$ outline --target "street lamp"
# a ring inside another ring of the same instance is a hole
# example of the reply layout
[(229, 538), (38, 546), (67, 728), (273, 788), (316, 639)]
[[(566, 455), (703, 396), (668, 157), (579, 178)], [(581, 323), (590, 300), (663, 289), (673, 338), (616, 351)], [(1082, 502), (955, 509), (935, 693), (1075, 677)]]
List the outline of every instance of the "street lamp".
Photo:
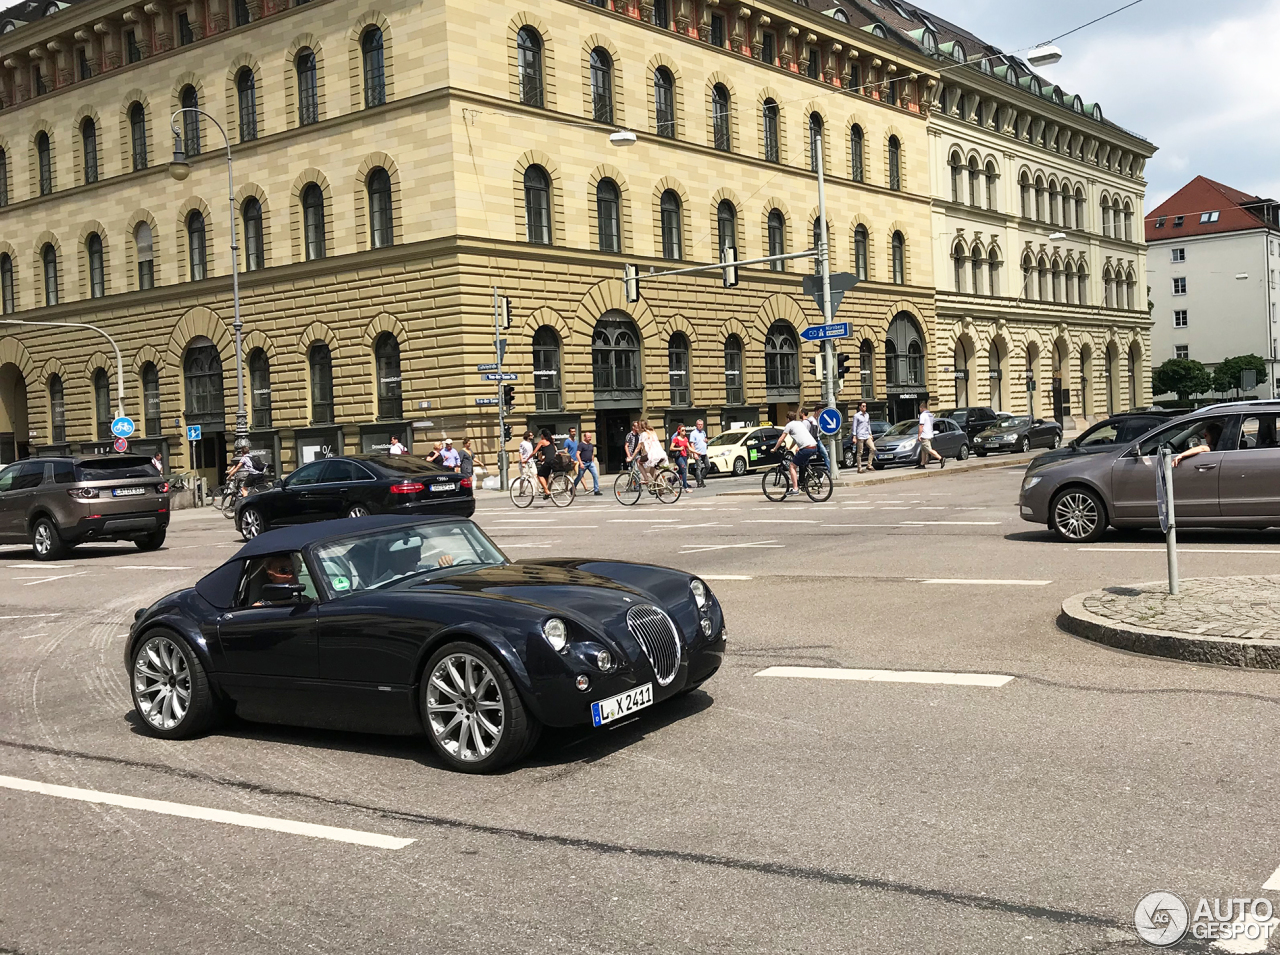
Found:
[(1035, 48), (1030, 52), (1027, 58), (1030, 65), (1037, 68), (1054, 65), (1060, 62), (1062, 58), (1062, 52), (1060, 48), (1051, 44), (1046, 44)]
[(226, 151), (229, 208), (231, 265), (233, 301), (233, 325), (235, 336), (235, 352), (238, 400), (235, 429), (237, 446), (248, 437), (248, 421), (246, 412), (242, 346), (242, 327), (238, 275), (238, 250), (236, 224), (236, 212), (231, 149), (229, 138), (221, 125), (209, 113), (197, 108), (181, 108), (171, 116), (171, 129), (174, 135), (174, 153), (168, 167), (171, 178), (178, 182), (184, 182), (190, 175), (190, 165), (188, 161), (179, 124), (179, 117), (187, 111), (207, 118), (223, 137)]

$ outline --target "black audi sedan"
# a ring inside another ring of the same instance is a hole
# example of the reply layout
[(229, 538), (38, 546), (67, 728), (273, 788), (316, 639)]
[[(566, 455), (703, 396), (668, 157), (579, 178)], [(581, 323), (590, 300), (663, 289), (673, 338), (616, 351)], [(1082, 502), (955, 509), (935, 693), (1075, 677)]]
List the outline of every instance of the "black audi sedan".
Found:
[(413, 455), (370, 454), (327, 458), (303, 465), (286, 477), (241, 500), (236, 507), (236, 527), (246, 541), (275, 526), (378, 514), (472, 516), (475, 506), (472, 479)]
[(492, 772), (530, 752), (543, 727), (606, 726), (699, 686), (716, 672), (724, 657), (726, 634), (722, 607), (702, 579), (674, 569), (610, 560), (560, 559), (513, 562), (470, 520), (383, 515), (269, 531), (244, 544), (235, 556), (194, 584), (138, 611), (124, 650), (135, 709), (146, 731), (169, 740), (206, 732), (225, 714), (265, 722), (394, 734), (424, 734), (446, 766), (470, 773)]

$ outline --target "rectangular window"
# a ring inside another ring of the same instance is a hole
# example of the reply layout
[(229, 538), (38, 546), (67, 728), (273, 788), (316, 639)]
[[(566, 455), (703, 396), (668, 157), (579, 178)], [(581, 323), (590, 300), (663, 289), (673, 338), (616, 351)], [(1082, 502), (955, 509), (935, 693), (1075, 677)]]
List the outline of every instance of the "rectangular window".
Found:
[(125, 31), (124, 35), (126, 51), (126, 56), (127, 62), (131, 64), (141, 61), (142, 57), (142, 51), (138, 44), (135, 30), (130, 29)]
[(1171, 261), (1175, 263), (1181, 262), (1185, 262), (1186, 260), (1185, 248), (1175, 248), (1171, 250), (1172, 257)]
[(1203, 212), (1200, 217), (1200, 224), (1211, 224), (1219, 221), (1220, 213), (1219, 211)]
[(1174, 345), (1174, 357), (1178, 359), (1189, 359), (1189, 345)]
[(807, 73), (808, 77), (815, 80), (819, 78), (820, 64), (820, 50), (816, 47), (809, 47), (808, 56)]
[(178, 41), (180, 46), (189, 45), (194, 42), (194, 35), (187, 12), (184, 10), (177, 13), (177, 25)]
[(1174, 278), (1172, 283), (1174, 295), (1183, 295), (1187, 294), (1187, 281), (1185, 277), (1181, 277), (1177, 278)]
[(93, 75), (92, 67), (89, 61), (86, 48), (80, 47), (77, 52), (78, 71), (79, 79), (84, 80), (91, 78)]
[(714, 13), (711, 18), (710, 33), (710, 41), (713, 46), (723, 48), (726, 44), (726, 38), (725, 21), (723, 16)]
[(776, 59), (775, 38), (773, 33), (764, 33), (762, 37), (762, 46), (761, 57), (762, 61), (770, 65), (776, 65)]
[(652, 12), (652, 24), (664, 29), (669, 28), (669, 15), (668, 0), (655, 0)]
[(1174, 222), (1174, 227), (1179, 228), (1183, 226), (1185, 220), (1185, 216), (1176, 216)]
[(1184, 328), (1188, 327), (1188, 310), (1174, 310), (1174, 328)]
[(1166, 220), (1166, 216), (1161, 216), (1157, 218), (1155, 225), (1156, 228), (1163, 228), (1165, 224)]
[(43, 75), (38, 66), (34, 71), (34, 87), (37, 95), (42, 95), (46, 93), (47, 89)]

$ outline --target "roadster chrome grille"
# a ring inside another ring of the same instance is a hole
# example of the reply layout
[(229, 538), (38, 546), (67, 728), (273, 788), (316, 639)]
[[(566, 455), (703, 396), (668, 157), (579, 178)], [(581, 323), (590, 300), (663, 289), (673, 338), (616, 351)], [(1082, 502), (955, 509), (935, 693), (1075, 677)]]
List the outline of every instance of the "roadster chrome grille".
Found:
[(647, 605), (640, 605), (630, 609), (627, 614), (628, 631), (637, 639), (650, 662), (659, 686), (667, 686), (675, 679), (681, 659), (680, 639), (674, 625), (667, 615), (655, 607)]

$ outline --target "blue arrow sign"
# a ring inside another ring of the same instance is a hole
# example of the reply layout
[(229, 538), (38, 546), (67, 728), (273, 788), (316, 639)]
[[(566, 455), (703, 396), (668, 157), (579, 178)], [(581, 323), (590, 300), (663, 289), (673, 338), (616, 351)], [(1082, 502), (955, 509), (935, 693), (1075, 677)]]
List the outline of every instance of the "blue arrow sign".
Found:
[(801, 338), (806, 341), (813, 342), (848, 337), (850, 333), (848, 323), (833, 323), (825, 325), (810, 326), (801, 331)]
[(818, 423), (820, 431), (824, 434), (829, 435), (833, 435), (839, 433), (842, 425), (842, 415), (837, 409), (831, 408), (826, 408), (818, 416)]
[(520, 377), (515, 373), (489, 373), (481, 376), (483, 381), (517, 381)]
[(134, 422), (128, 416), (119, 416), (112, 421), (111, 428), (111, 433), (115, 436), (121, 438), (128, 438), (133, 435), (135, 428)]
[(188, 426), (186, 430), (187, 432), (187, 439), (192, 442), (199, 441), (201, 440), (201, 426), (196, 425), (194, 426)]

